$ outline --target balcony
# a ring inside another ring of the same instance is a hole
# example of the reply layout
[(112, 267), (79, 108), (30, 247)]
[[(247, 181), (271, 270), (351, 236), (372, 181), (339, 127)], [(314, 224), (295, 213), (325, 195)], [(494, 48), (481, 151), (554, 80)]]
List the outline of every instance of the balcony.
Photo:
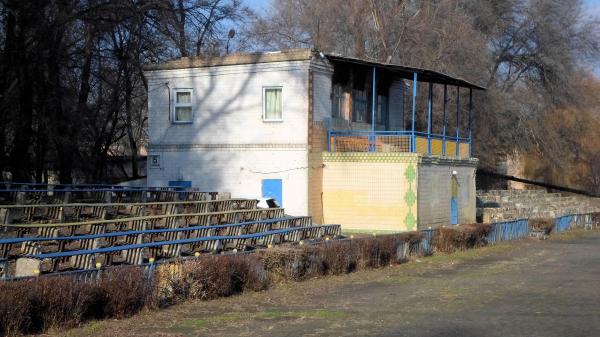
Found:
[(328, 133), (328, 152), (400, 152), (417, 153), (454, 158), (462, 158), (466, 159), (471, 157), (471, 142), (469, 138), (452, 137), (447, 135), (429, 134), (425, 132), (410, 131), (380, 131), (358, 130), (330, 130)]

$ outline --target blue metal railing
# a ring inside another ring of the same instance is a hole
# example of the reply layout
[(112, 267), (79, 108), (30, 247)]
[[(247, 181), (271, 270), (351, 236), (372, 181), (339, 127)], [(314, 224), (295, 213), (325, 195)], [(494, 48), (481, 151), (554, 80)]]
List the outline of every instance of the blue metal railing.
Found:
[(377, 152), (380, 145), (387, 144), (393, 147), (392, 152), (420, 152), (417, 146), (417, 138), (422, 139), (426, 141), (426, 148), (424, 152), (429, 154), (433, 154), (432, 140), (441, 140), (441, 155), (446, 155), (447, 142), (456, 144), (457, 156), (459, 155), (459, 149), (461, 144), (470, 146), (470, 138), (454, 137), (441, 134), (431, 134), (426, 132), (408, 131), (380, 131), (358, 130), (328, 130), (328, 152)]
[(230, 236), (215, 236), (194, 238), (152, 242), (137, 244), (133, 244), (100, 248), (50, 253), (42, 253), (22, 256), (38, 259), (55, 258), (59, 258), (82, 255), (90, 255), (110, 253), (143, 248), (148, 248), (175, 245), (179, 246), (189, 244), (214, 241), (229, 240), (238, 240), (251, 239), (268, 238), (275, 235), (290, 234), (309, 230), (322, 228), (326, 231), (339, 232), (341, 226), (337, 225), (316, 225), (318, 226), (296, 227), (271, 230), (263, 232)]

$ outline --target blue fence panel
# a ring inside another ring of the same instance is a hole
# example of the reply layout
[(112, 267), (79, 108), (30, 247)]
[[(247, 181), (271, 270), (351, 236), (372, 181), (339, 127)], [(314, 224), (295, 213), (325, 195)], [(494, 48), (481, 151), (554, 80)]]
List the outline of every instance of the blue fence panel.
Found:
[(489, 243), (495, 243), (500, 241), (513, 240), (526, 237), (529, 235), (529, 225), (527, 219), (519, 219), (510, 221), (494, 223), (492, 224), (492, 228), (490, 232), (486, 238)]
[(562, 216), (555, 219), (555, 231), (558, 232), (562, 232), (567, 230), (571, 228), (571, 226), (575, 217), (574, 215), (565, 215), (567, 216)]
[(435, 231), (436, 230), (430, 229), (426, 229), (428, 230), (422, 230), (421, 232), (422, 234), (422, 238), (420, 244), (420, 253), (423, 255), (431, 255), (432, 251), (432, 242)]

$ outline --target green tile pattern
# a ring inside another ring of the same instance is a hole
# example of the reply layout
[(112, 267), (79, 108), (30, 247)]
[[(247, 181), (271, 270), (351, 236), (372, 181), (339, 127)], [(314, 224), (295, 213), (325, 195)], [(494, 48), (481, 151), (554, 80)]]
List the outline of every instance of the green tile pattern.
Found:
[(366, 152), (323, 152), (322, 157), (324, 162), (354, 162), (377, 163), (418, 163), (420, 158), (419, 154), (413, 153), (398, 153)]
[(413, 188), (413, 185), (416, 180), (416, 176), (417, 174), (415, 166), (411, 164), (407, 166), (404, 174), (408, 187), (404, 197), (408, 212), (404, 220), (407, 230), (411, 231), (416, 229), (417, 220), (415, 216), (412, 211), (412, 206), (417, 202), (417, 196)]

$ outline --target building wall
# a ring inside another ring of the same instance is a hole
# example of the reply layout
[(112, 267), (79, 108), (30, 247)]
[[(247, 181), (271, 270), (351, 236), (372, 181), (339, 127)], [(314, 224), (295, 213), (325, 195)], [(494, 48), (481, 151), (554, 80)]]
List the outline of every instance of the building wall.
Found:
[[(146, 73), (148, 80), (148, 116), (150, 149), (153, 145), (176, 144), (306, 144), (307, 124), (307, 95), (309, 61), (294, 61), (273, 63), (156, 71)], [(172, 124), (170, 119), (169, 89), (193, 89), (194, 106), (193, 111), (194, 119), (192, 124)], [(283, 122), (264, 122), (262, 118), (262, 91), (264, 86), (281, 86), (283, 101)]]
[(313, 121), (320, 122), (332, 118), (332, 103), (331, 99), (332, 83), (332, 69), (328, 68), (318, 68), (313, 70), (313, 85), (314, 97), (313, 104), (314, 114)]
[(341, 224), (344, 230), (370, 230), (405, 231), (416, 229), (418, 174), (417, 170), (418, 154), (406, 153), (323, 153), (323, 218), (325, 223), (332, 223)]
[[(151, 71), (146, 73), (148, 84), (149, 145), (148, 184), (152, 186), (166, 185), (171, 180), (187, 180), (200, 189), (228, 192), (237, 197), (261, 197), (261, 179), (283, 179), (283, 205), (288, 213), (294, 215), (307, 215), (308, 183), (308, 71), (312, 61), (293, 61), (256, 64), (221, 66), (202, 68)], [(193, 88), (193, 124), (172, 124), (169, 100), (175, 95), (168, 89), (186, 89)], [(262, 116), (262, 91), (264, 86), (281, 86), (283, 101), (283, 122), (264, 122)], [(159, 167), (153, 167), (150, 162), (159, 155)]]
[(448, 225), (450, 217), (451, 211), (450, 205), (452, 176), (453, 171), (457, 172), (456, 177), (458, 181), (458, 197), (459, 223), (463, 224), (468, 223), (474, 223), (476, 214), (475, 185), (475, 173), (477, 162), (476, 160), (455, 160), (430, 157), (423, 157), (419, 166), (418, 184), (419, 188), (418, 192), (418, 223), (420, 230), (429, 227), (434, 228), (443, 225)]
[(308, 211), (307, 198), (308, 200), (307, 184), (308, 180), (307, 157), (305, 150), (243, 148), (245, 149), (196, 150), (168, 151), (161, 152), (161, 168), (148, 168), (150, 186), (166, 186), (170, 180), (187, 180), (192, 181), (192, 186), (211, 191), (230, 192), (233, 197), (252, 198), (261, 198), (261, 183), (263, 179), (282, 179), (282, 200), (287, 214), (294, 215), (306, 215)]

